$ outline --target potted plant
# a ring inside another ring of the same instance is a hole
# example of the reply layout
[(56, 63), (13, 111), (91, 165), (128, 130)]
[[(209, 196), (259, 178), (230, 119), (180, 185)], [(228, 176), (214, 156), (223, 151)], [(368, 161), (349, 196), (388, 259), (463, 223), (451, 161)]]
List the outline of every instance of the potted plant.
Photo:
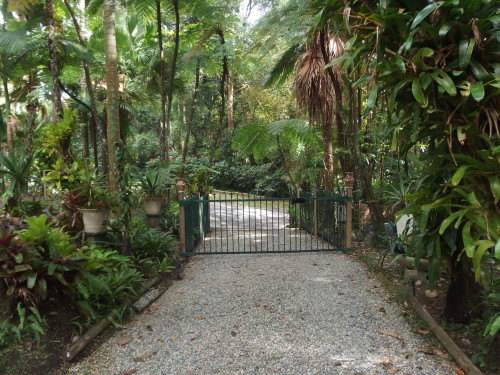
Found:
[(169, 184), (168, 184), (170, 177), (167, 169), (158, 168), (154, 170), (149, 170), (139, 175), (140, 185), (142, 192), (142, 202), (147, 216), (160, 216), (161, 210)]
[[(86, 201), (79, 210), (82, 215), (83, 224), (85, 233), (92, 234), (98, 234), (107, 232), (107, 227), (109, 220), (110, 212), (113, 202), (112, 196), (104, 190), (94, 190), (93, 195), (87, 198)], [(78, 196), (73, 198), (79, 198)]]

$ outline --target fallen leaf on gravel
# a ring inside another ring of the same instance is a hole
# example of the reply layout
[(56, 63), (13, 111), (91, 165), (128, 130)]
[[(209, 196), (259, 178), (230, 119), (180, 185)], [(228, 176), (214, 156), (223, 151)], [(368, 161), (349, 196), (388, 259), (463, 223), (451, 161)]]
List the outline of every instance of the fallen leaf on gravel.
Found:
[(433, 350), (433, 351), (435, 355), (436, 355), (442, 358), (447, 359), (448, 357), (447, 353), (444, 352), (440, 350), (436, 349)]
[(165, 343), (165, 340), (163, 339), (157, 339), (157, 341), (161, 343)]
[(203, 320), (207, 318), (203, 316), (197, 316), (193, 318), (197, 320)]
[(127, 345), (131, 340), (131, 338), (127, 336), (121, 336), (117, 341), (118, 344), (122, 346)]
[(460, 369), (457, 369), (457, 375), (466, 375), (464, 371)]
[(385, 308), (381, 307), (381, 309), (380, 307), (378, 311), (383, 313), (387, 313), (386, 312)]
[(288, 321), (289, 319), (284, 317), (279, 319), (282, 321)]
[(339, 361), (334, 364), (336, 366), (342, 366), (342, 362)]
[(402, 370), (399, 368), (395, 368), (387, 370), (387, 373), (392, 374), (394, 374)]
[(392, 364), (395, 362), (389, 358), (381, 358), (376, 360), (375, 359), (374, 364)]
[(388, 336), (398, 339), (403, 347), (407, 345), (406, 344), (403, 338), (395, 334), (389, 332), (383, 331), (379, 331), (379, 334), (387, 335)]
[(131, 370), (119, 373), (118, 375), (130, 375), (134, 374), (138, 372), (138, 369), (135, 369)]
[(259, 303), (255, 303), (255, 307), (260, 307), (261, 305)]
[(134, 361), (137, 362), (144, 362), (145, 360), (146, 359), (151, 357), (157, 354), (156, 352), (147, 352), (139, 356), (134, 358)]
[(231, 336), (235, 337), (237, 334), (235, 331), (232, 331), (230, 332)]
[(159, 303), (152, 303), (151, 306), (154, 307), (158, 307), (162, 305)]
[(429, 330), (421, 329), (419, 330), (418, 331), (418, 332), (425, 335), (429, 334)]
[(172, 341), (176, 341), (177, 340), (177, 336), (170, 336), (170, 338)]

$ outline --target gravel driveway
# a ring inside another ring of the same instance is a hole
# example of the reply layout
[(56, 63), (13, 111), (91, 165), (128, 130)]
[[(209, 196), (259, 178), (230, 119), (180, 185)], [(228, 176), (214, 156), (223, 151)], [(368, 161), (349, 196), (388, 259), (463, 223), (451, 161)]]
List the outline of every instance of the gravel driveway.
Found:
[(69, 374), (87, 375), (174, 374), (340, 374), (361, 375), (384, 374), (412, 375), (423, 374), (435, 375), (456, 374), (453, 366), (438, 357), (426, 354), (424, 343), (417, 334), (411, 332), (397, 305), (391, 302), (381, 286), (352, 256), (338, 253), (325, 252), (319, 253), (220, 255), (206, 255), (192, 258), (185, 270), (183, 279), (175, 282), (170, 289), (142, 314), (137, 316), (122, 329), (117, 330), (114, 335), (91, 355), (69, 369)]

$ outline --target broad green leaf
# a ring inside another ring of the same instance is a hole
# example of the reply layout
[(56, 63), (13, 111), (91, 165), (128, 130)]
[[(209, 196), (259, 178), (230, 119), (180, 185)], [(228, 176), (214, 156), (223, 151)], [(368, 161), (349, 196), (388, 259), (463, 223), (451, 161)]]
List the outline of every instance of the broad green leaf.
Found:
[(500, 329), (500, 315), (498, 315), (487, 327), (485, 333), (486, 333), (487, 331), (490, 336), (495, 336)]
[(456, 87), (453, 81), (443, 70), (439, 69), (434, 69), (431, 73), (432, 78), (442, 87), (444, 88), (449, 95), (454, 96), (457, 94)]
[[(439, 256), (431, 256), (429, 260), (428, 267), (428, 274), (430, 287), (432, 288), (434, 287), (437, 280), (439, 279), (440, 271), (441, 260)], [(436, 240), (436, 244), (438, 243), (439, 239), (438, 237)]]
[(47, 293), (47, 284), (45, 279), (43, 278), (39, 278), (38, 282), (40, 295), (43, 300), (46, 299)]
[(473, 74), (481, 81), (488, 81), (491, 77), (490, 73), (478, 62), (473, 59), (471, 59), (469, 64), (470, 64)]
[(398, 146), (398, 141), (397, 143), (398, 138), (397, 136), (397, 132), (396, 129), (393, 133), (392, 141), (391, 146), (390, 152), (395, 152), (397, 150)]
[(51, 276), (53, 275), (55, 270), (56, 270), (57, 266), (55, 263), (50, 263), (48, 267), (47, 274)]
[(477, 241), (477, 248), (474, 253), (472, 260), (473, 262), (473, 267), (475, 271), (475, 275), (476, 281), (479, 281), (481, 276), (481, 261), (486, 251), (487, 250), (495, 245), (493, 241), (487, 240), (481, 240)]
[(30, 265), (24, 264), (23, 265), (19, 265), (14, 268), (14, 272), (22, 272), (28, 270), (30, 270), (32, 267)]
[(467, 255), (468, 256), (472, 258), (474, 249), (474, 244), (473, 246), (474, 241), (472, 237), (470, 232), (472, 223), (471, 221), (467, 221), (464, 226), (462, 230), (462, 238)]
[(475, 44), (475, 40), (476, 39), (472, 38), (468, 40), (461, 40), (459, 43), (459, 66), (461, 69), (465, 69), (469, 63)]
[(477, 198), (475, 192), (472, 192), (467, 195), (467, 199), (470, 204), (475, 207), (481, 207), (481, 204)]
[(14, 255), (14, 260), (15, 258), (16, 263), (18, 263), (18, 264), (23, 262), (23, 254), (21, 253)]
[(489, 177), (490, 188), (493, 196), (494, 198), (495, 204), (499, 204), (498, 203), (500, 199), (500, 178), (498, 175), (494, 175), (494, 176)]
[(458, 126), (457, 129), (457, 134), (458, 140), (462, 143), (466, 140), (467, 134), (464, 130), (468, 128), (470, 126)]
[(412, 23), (411, 28), (412, 29), (413, 29), (419, 24), (429, 15), (433, 12), (443, 4), (443, 2), (435, 2), (437, 3), (432, 3), (427, 6), (420, 11), (416, 16)]
[(470, 91), (472, 96), (477, 102), (481, 101), (484, 97), (485, 93), (484, 86), (482, 82), (477, 82), (479, 83), (472, 84), (471, 87), (471, 91)]
[(379, 88), (381, 84), (379, 83), (380, 84), (376, 84), (371, 90), (367, 101), (367, 105), (365, 111), (369, 111), (375, 107), (378, 93), (378, 88)]
[(468, 165), (462, 165), (454, 174), (451, 180), (451, 183), (454, 185), (458, 185), (462, 179), (466, 171), (470, 166)]
[(442, 235), (450, 224), (458, 218), (463, 216), (468, 211), (466, 210), (461, 210), (452, 214), (447, 218), (443, 221), (439, 229), (439, 234)]
[(458, 22), (456, 21), (448, 21), (443, 24), (439, 30), (439, 32), (438, 33), (441, 38), (445, 37), (447, 33), (448, 33), (452, 26), (458, 24)]
[(37, 277), (37, 273), (33, 273), (28, 276), (27, 283), (28, 288), (31, 289), (33, 288), (36, 282)]
[(397, 84), (394, 88), (388, 100), (388, 101), (387, 105), (389, 110), (393, 109), (396, 98), (400, 90), (410, 82), (412, 82), (412, 78), (407, 78)]
[(500, 260), (500, 239), (498, 240), (497, 241), (497, 242), (495, 246), (494, 253), (496, 259), (499, 260)]
[(421, 86), (419, 77), (417, 77), (413, 80), (412, 85), (412, 91), (413, 95), (416, 100), (420, 105), (420, 106), (425, 107), (428, 105), (428, 99), (426, 95), (424, 93)]

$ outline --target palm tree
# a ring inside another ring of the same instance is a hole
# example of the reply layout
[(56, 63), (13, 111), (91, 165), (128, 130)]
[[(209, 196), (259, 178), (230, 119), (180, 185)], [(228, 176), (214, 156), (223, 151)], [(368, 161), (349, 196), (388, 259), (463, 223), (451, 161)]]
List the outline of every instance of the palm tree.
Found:
[[(322, 125), (323, 150), (324, 154), (323, 158), (325, 171), (325, 188), (328, 192), (333, 190), (334, 167), (332, 127), (333, 128), (335, 113), (335, 84), (340, 85), (341, 80), (340, 74), (334, 69), (331, 77), (325, 69), (326, 62), (324, 54), (325, 46), (326, 45), (328, 59), (334, 58), (341, 54), (341, 45), (340, 40), (327, 39), (326, 43), (324, 41), (323, 30), (313, 32), (311, 47), (305, 52), (301, 54), (297, 60), (296, 64), (294, 84), (294, 91), (297, 98), (297, 102), (299, 107), (307, 111), (311, 121), (320, 121)], [(335, 44), (337, 48), (328, 49), (329, 44)]]
[(110, 191), (117, 194), (119, 190), (119, 172), (117, 158), (117, 145), (120, 140), (119, 98), (119, 86), (117, 68), (117, 53), (116, 42), (115, 19), (115, 11), (116, 5), (114, 0), (104, 0), (103, 18), (105, 34), (104, 41), (106, 68), (105, 76), (106, 78), (106, 89), (107, 99), (106, 103), (107, 121), (108, 164), (108, 182)]

